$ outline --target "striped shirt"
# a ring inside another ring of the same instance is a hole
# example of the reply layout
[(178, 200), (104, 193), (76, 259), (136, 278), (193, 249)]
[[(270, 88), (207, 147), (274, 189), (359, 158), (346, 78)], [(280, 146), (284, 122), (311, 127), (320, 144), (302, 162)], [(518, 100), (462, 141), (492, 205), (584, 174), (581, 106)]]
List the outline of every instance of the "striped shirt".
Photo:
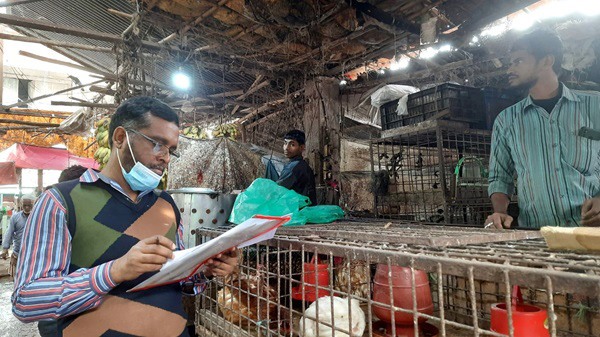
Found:
[[(82, 268), (68, 274), (68, 270), (71, 260), (71, 236), (68, 229), (64, 201), (56, 189), (51, 188), (42, 194), (34, 206), (27, 222), (17, 266), (17, 276), (15, 282), (15, 290), (12, 296), (13, 314), (22, 321), (33, 321), (45, 319), (54, 319), (87, 311), (101, 304), (104, 296), (118, 285), (110, 278), (110, 269), (115, 260), (88, 269)], [(118, 183), (90, 169), (80, 177), (80, 183), (92, 183), (101, 179), (121, 193), (129, 198)], [(194, 294), (200, 293), (206, 285), (206, 278), (198, 274), (182, 283), (194, 285)], [(183, 224), (179, 224), (177, 231), (176, 240), (177, 249), (183, 249)], [(141, 192), (138, 196), (139, 200), (152, 190)]]
[(517, 191), (520, 211), (518, 220), (521, 227), (538, 228), (544, 226), (580, 226), (582, 205), (585, 200), (598, 196), (600, 189), (600, 141), (582, 137), (577, 134), (583, 126), (600, 131), (600, 93), (571, 90), (562, 84), (563, 88), (562, 95), (551, 113), (534, 104), (530, 96), (503, 111), (494, 122), (489, 179), (489, 195), (499, 192), (511, 196), (514, 191), (514, 176), (517, 176)]

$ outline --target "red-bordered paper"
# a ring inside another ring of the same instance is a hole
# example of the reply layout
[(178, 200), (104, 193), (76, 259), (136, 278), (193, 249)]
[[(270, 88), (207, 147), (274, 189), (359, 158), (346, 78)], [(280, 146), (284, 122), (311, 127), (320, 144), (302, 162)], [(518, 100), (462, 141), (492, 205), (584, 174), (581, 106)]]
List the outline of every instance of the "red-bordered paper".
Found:
[[(215, 238), (201, 245), (184, 250), (175, 252), (175, 258), (166, 263), (160, 271), (128, 291), (139, 291), (182, 281), (188, 279), (197, 273), (206, 263), (209, 259), (234, 247), (242, 246), (246, 243), (269, 233), (282, 226), (290, 220), (290, 216), (269, 216), (257, 215), (252, 218), (235, 227)], [(201, 259), (201, 263), (195, 263), (195, 259)]]

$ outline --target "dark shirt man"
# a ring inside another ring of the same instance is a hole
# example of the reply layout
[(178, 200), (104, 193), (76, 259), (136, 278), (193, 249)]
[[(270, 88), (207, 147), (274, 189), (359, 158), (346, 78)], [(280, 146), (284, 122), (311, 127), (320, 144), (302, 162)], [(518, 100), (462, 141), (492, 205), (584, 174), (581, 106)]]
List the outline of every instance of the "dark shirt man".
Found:
[(0, 258), (5, 259), (8, 257), (8, 250), (12, 243), (13, 247), (13, 251), (10, 257), (10, 263), (9, 272), (10, 276), (14, 277), (17, 263), (17, 259), (20, 249), (25, 226), (34, 203), (34, 197), (29, 195), (24, 195), (21, 200), (22, 211), (18, 212), (11, 217), (7, 231), (4, 235), (2, 243), (2, 251), (0, 254)]
[(305, 149), (305, 136), (304, 132), (297, 130), (291, 130), (284, 137), (284, 153), (290, 161), (285, 165), (277, 182), (281, 186), (285, 187), (309, 198), (313, 206), (317, 204), (316, 191), (314, 173), (308, 164), (303, 158), (302, 154)]

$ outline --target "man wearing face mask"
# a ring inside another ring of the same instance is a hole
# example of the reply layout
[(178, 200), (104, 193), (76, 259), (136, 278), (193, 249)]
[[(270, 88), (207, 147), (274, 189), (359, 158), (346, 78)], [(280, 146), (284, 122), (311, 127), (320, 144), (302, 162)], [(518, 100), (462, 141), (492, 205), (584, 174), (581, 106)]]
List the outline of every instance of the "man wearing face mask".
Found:
[(122, 103), (112, 117), (109, 129), (109, 142), (112, 148), (111, 156), (105, 168), (100, 173), (89, 169), (79, 179), (60, 183), (43, 193), (34, 207), (26, 226), (19, 262), (15, 291), (12, 297), (14, 316), (25, 322), (47, 319), (58, 319), (58, 336), (151, 336), (188, 336), (186, 325), (187, 318), (182, 306), (182, 293), (196, 294), (202, 291), (208, 280), (214, 276), (225, 276), (232, 272), (237, 262), (237, 251), (231, 250), (209, 260), (207, 270), (181, 282), (136, 292), (126, 292), (152, 275), (172, 256), (175, 249), (183, 249), (182, 241), (183, 227), (177, 206), (167, 193), (155, 190), (172, 156), (176, 156), (179, 132), (179, 119), (172, 109), (160, 101), (149, 97), (134, 97)]
[(21, 203), (22, 211), (18, 212), (11, 217), (7, 231), (3, 237), (2, 246), (2, 251), (0, 254), (0, 258), (7, 259), (8, 255), (8, 250), (13, 242), (13, 251), (10, 257), (9, 272), (10, 276), (14, 277), (16, 268), (18, 255), (20, 250), (22, 237), (26, 222), (29, 216), (33, 206), (34, 200), (33, 196), (26, 195), (22, 197)]

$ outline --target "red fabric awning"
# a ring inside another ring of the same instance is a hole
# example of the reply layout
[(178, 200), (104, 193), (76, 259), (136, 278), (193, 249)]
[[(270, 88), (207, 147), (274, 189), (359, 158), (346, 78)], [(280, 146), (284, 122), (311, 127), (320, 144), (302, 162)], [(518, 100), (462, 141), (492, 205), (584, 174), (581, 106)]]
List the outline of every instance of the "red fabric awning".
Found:
[(16, 168), (38, 169), (59, 170), (63, 170), (74, 165), (80, 165), (85, 167), (98, 169), (98, 163), (93, 159), (75, 156), (65, 149), (52, 148), (35, 146), (16, 143), (4, 151), (0, 152), (0, 162), (6, 162), (13, 161)]
[(16, 173), (15, 163), (13, 162), (0, 162), (0, 185), (9, 185), (18, 184), (18, 181)]

